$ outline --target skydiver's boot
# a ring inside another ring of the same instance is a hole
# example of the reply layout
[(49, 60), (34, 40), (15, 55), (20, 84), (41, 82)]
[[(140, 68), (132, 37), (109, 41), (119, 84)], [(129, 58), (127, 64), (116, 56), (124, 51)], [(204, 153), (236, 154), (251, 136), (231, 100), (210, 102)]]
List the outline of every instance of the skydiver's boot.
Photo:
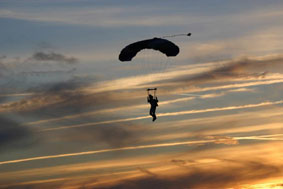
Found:
[(154, 113), (152, 121), (154, 122), (157, 118), (155, 114)]

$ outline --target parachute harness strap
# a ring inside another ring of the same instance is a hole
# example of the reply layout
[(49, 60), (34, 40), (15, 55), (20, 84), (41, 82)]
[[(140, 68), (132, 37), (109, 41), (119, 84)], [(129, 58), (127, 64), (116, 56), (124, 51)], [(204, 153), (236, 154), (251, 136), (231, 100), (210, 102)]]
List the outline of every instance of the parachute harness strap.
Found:
[(156, 98), (156, 90), (158, 89), (155, 89), (154, 92), (154, 98)]

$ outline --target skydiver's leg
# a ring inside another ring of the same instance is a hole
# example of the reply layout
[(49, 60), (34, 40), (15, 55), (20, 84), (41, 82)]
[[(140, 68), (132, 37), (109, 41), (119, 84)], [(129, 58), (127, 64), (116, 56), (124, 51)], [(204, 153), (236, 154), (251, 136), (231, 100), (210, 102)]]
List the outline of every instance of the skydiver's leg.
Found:
[(151, 106), (149, 113), (152, 117), (153, 114), (152, 107)]
[(151, 108), (152, 112), (152, 114), (155, 114), (156, 108), (156, 106), (155, 106)]
[(153, 114), (152, 117), (153, 117), (152, 121), (155, 121), (157, 118), (155, 114)]
[(153, 120), (151, 121), (155, 121), (157, 118), (155, 113), (156, 109), (156, 107), (153, 107), (152, 110), (152, 114)]

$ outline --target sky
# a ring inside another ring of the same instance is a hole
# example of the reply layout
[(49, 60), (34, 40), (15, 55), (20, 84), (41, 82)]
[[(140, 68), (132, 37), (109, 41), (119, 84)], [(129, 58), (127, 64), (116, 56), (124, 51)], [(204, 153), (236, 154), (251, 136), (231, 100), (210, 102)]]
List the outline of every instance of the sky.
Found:
[[(166, 189), (185, 188), (199, 189), (224, 188), (243, 189), (264, 188), (283, 189), (283, 52), (283, 2), (279, 0), (241, 0), (237, 1), (227, 0), (180, 0), (176, 1), (160, 0), (155, 1), (75, 0), (0, 0), (0, 165), (0, 188), (59, 188), (66, 189), (87, 188), (114, 189), (127, 188), (162, 188)], [(193, 35), (166, 38), (179, 46), (180, 52), (176, 57), (167, 57), (158, 51), (150, 50), (142, 50), (129, 62), (120, 62), (118, 58), (120, 52), (126, 45), (141, 40), (178, 34), (190, 33)], [(146, 88), (156, 88), (159, 102), (156, 112), (157, 120), (153, 123), (149, 111)]]

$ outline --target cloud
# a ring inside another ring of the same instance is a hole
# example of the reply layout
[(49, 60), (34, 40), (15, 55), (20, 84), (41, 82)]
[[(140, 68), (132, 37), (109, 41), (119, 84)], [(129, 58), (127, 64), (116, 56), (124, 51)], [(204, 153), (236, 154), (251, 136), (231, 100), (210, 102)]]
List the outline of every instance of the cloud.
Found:
[(156, 174), (152, 172), (145, 168), (140, 167), (136, 168), (143, 173), (144, 173), (149, 176), (154, 176), (152, 177), (158, 176)]
[[(232, 36), (223, 40), (224, 38), (218, 39), (213, 36), (212, 38), (205, 41), (191, 42), (192, 43), (183, 42), (179, 42), (182, 52), (190, 52), (188, 53), (181, 53), (178, 57), (179, 60), (185, 61), (189, 60), (196, 63), (217, 61), (221, 61), (235, 57), (248, 56), (258, 56), (271, 53), (269, 52), (277, 53), (281, 53), (283, 49), (279, 42), (282, 41), (282, 35), (281, 35), (283, 28), (276, 24), (274, 27), (264, 30), (261, 29), (257, 30), (253, 28), (250, 32), (246, 32), (240, 36)], [(240, 30), (236, 32), (241, 32)]]
[[(14, 113), (26, 117), (32, 117), (38, 119), (51, 117), (54, 119), (66, 116), (71, 114), (76, 115), (87, 113), (91, 111), (95, 112), (92, 116), (84, 117), (77, 116), (75, 120), (59, 120), (55, 123), (43, 125), (35, 129), (42, 131), (58, 131), (55, 133), (62, 141), (90, 141), (113, 147), (122, 147), (131, 144), (136, 144), (141, 140), (142, 136), (130, 127), (137, 127), (135, 120), (148, 119), (149, 115), (126, 118), (117, 113), (112, 115), (100, 113), (94, 111), (99, 111), (111, 108), (116, 108), (135, 105), (137, 99), (141, 99), (144, 95), (137, 90), (127, 91), (116, 89), (102, 90), (97, 92), (96, 89), (100, 89), (95, 81), (87, 81), (79, 82), (75, 80), (70, 80), (67, 82), (63, 82), (44, 86), (29, 90), (35, 94), (17, 101), (1, 104), (0, 109), (3, 112)], [(254, 68), (256, 63), (257, 67), (277, 64), (282, 59), (279, 57), (267, 57), (244, 61), (230, 61), (222, 67), (210, 70), (192, 77), (197, 83), (203, 83), (212, 81), (224, 77), (231, 78), (238, 77), (242, 78), (247, 75), (241, 72)], [(282, 101), (268, 101), (260, 103), (235, 106), (220, 107), (203, 109), (162, 113), (157, 115), (163, 117), (222, 111), (259, 107), (278, 104), (282, 104)], [(232, 138), (214, 138), (220, 143), (235, 143)], [(180, 78), (177, 74), (173, 74), (171, 81), (184, 83), (184, 75)], [(71, 129), (68, 132), (58, 130)], [(109, 128), (105, 127), (105, 124), (109, 124)], [(116, 81), (117, 86), (122, 84)], [(177, 102), (180, 100), (171, 100)], [(85, 90), (90, 88), (93, 90)], [(192, 98), (185, 98), (187, 100)]]
[[(232, 23), (237, 26), (244, 24), (238, 20), (245, 20), (244, 25), (247, 21), (252, 22), (260, 20), (262, 24), (267, 24), (272, 19), (276, 21), (278, 17), (282, 17), (282, 13), (280, 13), (280, 7), (276, 7), (277, 9), (273, 7), (251, 10), (243, 10), (235, 14), (234, 10), (229, 12), (229, 16), (225, 18), (222, 11), (217, 14), (211, 14), (211, 11), (203, 11), (198, 8), (196, 13), (194, 9), (190, 9), (189, 13), (175, 4), (168, 4), (166, 1), (161, 3), (154, 3), (154, 6), (150, 3), (143, 4), (142, 2), (139, 6), (127, 4), (128, 5), (123, 4), (108, 6), (95, 4), (95, 7), (87, 6), (68, 6), (68, 9), (62, 8), (45, 7), (39, 10), (29, 9), (19, 9), (14, 7), (2, 8), (0, 11), (0, 17), (5, 18), (10, 18), (27, 20), (32, 21), (62, 23), (68, 24), (85, 25), (99, 27), (114, 27), (137, 26), (176, 26), (201, 23), (202, 27), (207, 25), (211, 25), (207, 23), (213, 23), (222, 26), (223, 23), (228, 24)], [(164, 8), (164, 3), (169, 7), (172, 9)], [(188, 2), (186, 6), (190, 6), (192, 4)], [(204, 6), (202, 4), (198, 6)]]
[[(73, 120), (69, 120), (63, 119), (51, 124), (47, 123), (36, 128), (36, 130), (45, 131), (57, 131), (53, 133), (58, 137), (54, 137), (66, 142), (73, 141), (89, 141), (115, 148), (129, 146), (129, 144), (138, 144), (143, 137), (142, 132), (138, 133), (133, 127), (139, 127), (134, 120), (148, 119), (149, 115), (126, 118), (117, 113), (111, 115), (107, 114), (99, 113), (99, 111), (111, 108), (115, 108), (131, 106), (136, 100), (141, 98), (143, 95), (138, 94), (139, 92), (135, 90), (129, 92), (121, 90), (112, 91), (108, 90), (96, 92), (97, 87), (92, 87), (92, 91), (84, 90), (92, 86), (97, 86), (91, 81), (87, 81), (79, 82), (75, 80), (70, 80), (67, 82), (63, 82), (49, 85), (45, 85), (31, 90), (35, 94), (14, 102), (5, 103), (0, 106), (1, 112), (7, 112), (14, 113), (21, 116), (28, 117), (36, 117), (37, 120), (43, 118), (50, 118), (54, 119), (70, 115), (80, 115), (91, 111), (96, 112), (91, 116), (82, 117), (78, 116)], [(253, 67), (254, 61), (242, 62), (237, 61), (222, 67), (206, 72), (195, 77), (196, 81), (200, 80), (200, 83), (210, 82), (222, 77), (243, 77), (242, 71), (248, 70)], [(278, 104), (282, 104), (282, 101), (273, 101), (271, 102), (264, 102), (255, 104), (251, 104), (203, 109), (163, 113), (161, 113), (157, 116), (163, 117), (201, 113), (259, 107)], [(214, 143), (236, 144), (236, 141), (231, 138), (213, 138), (217, 141)], [(264, 67), (269, 62), (265, 57), (258, 61)], [(268, 60), (272, 60), (277, 64), (279, 60), (269, 58)], [(229, 73), (224, 75), (219, 70)], [(173, 100), (174, 103), (180, 100)], [(64, 132), (63, 129), (70, 129)], [(109, 126), (105, 127), (106, 123)]]
[(112, 148), (118, 148), (136, 144), (140, 142), (143, 136), (144, 131), (137, 132), (135, 128), (137, 128), (139, 125), (133, 123), (123, 124), (117, 124), (113, 123), (110, 127), (106, 127), (102, 125), (94, 127), (76, 128), (75, 129), (64, 132), (55, 133), (60, 137), (60, 141), (71, 142), (83, 142), (81, 141), (88, 142), (93, 142), (98, 146), (108, 146)]
[(0, 60), (7, 58), (7, 56), (5, 55), (0, 55)]
[[(13, 160), (4, 161), (0, 162), (0, 165), (18, 163), (32, 161), (47, 159), (52, 159), (65, 157), (84, 156), (84, 155), (97, 154), (109, 152), (115, 152), (131, 150), (145, 149), (149, 149), (165, 147), (177, 146), (190, 145), (196, 145), (214, 142), (211, 140), (205, 140), (193, 141), (189, 140), (191, 141), (176, 142), (162, 143), (145, 145), (129, 146), (125, 146), (121, 147), (104, 149), (100, 150), (96, 150), (73, 153), (61, 154), (54, 155), (40, 156), (36, 157), (28, 158)], [(75, 133), (78, 135), (78, 132)]]
[[(274, 143), (271, 148), (269, 144), (252, 146), (248, 145), (230, 148), (223, 148), (216, 150), (208, 150), (196, 153), (190, 150), (185, 153), (186, 154), (177, 152), (177, 154), (170, 152), (164, 153), (157, 150), (152, 154), (149, 149), (150, 155), (140, 156), (137, 150), (146, 148), (142, 145), (138, 148), (120, 148), (116, 150), (133, 150), (133, 156), (125, 158), (109, 159), (84, 163), (63, 165), (21, 171), (17, 172), (10, 172), (10, 175), (21, 175), (17, 178), (33, 178), (32, 174), (37, 176), (39, 182), (26, 182), (22, 184), (27, 186), (40, 184), (40, 174), (44, 178), (54, 172), (60, 182), (54, 184), (52, 180), (41, 183), (42, 184), (39, 188), (53, 184), (58, 185), (62, 184), (59, 178), (65, 178), (63, 181), (66, 187), (71, 185), (75, 182), (77, 187), (86, 186), (93, 188), (109, 188), (114, 187), (128, 188), (129, 184), (133, 184), (131, 188), (140, 188), (144, 187), (143, 182), (152, 177), (156, 178), (158, 182), (157, 188), (161, 187), (166, 184), (180, 188), (186, 188), (181, 184), (192, 186), (189, 188), (209, 188), (210, 185), (216, 188), (234, 187), (240, 185), (248, 183), (254, 183), (264, 179), (276, 178), (282, 174), (283, 168), (282, 162), (280, 162), (280, 154), (279, 143)], [(114, 152), (115, 149), (102, 150), (65, 154), (54, 155), (38, 157), (7, 162), (1, 162), (1, 164), (16, 163), (28, 161), (56, 158), (61, 158), (65, 161), (67, 157), (73, 156), (88, 155), (93, 159), (92, 154), (107, 153)], [(81, 176), (69, 177), (71, 173), (77, 173)], [(262, 158), (266, 157), (268, 159), (258, 159), (258, 156)], [(274, 150), (279, 150), (277, 153), (273, 154)], [(14, 185), (15, 181), (10, 183)], [(92, 171), (96, 172), (93, 175)], [(10, 178), (3, 175), (3, 177)]]
[(272, 187), (283, 187), (283, 183), (279, 184), (272, 185)]
[[(80, 80), (74, 79), (70, 79), (70, 80), (59, 82), (48, 84), (43, 84), (43, 85), (28, 89), (31, 95), (30, 95), (25, 98), (19, 100), (6, 103), (1, 105), (0, 112), (26, 112), (37, 113), (33, 110), (40, 110), (52, 111), (51, 109), (56, 107), (58, 108), (67, 106), (71, 104), (74, 105), (74, 108), (68, 107), (70, 111), (79, 112), (83, 107), (84, 103), (88, 103), (88, 100), (94, 100), (93, 103), (98, 103), (99, 101), (95, 98), (100, 98), (100, 95), (90, 97), (90, 95), (84, 94), (80, 89), (88, 83), (81, 83)], [(107, 96), (106, 94), (103, 95)]]
[[(166, 94), (179, 94), (183, 92), (201, 92), (209, 90), (217, 90), (238, 88), (260, 85), (267, 85), (282, 82), (282, 76), (277, 76), (277, 82), (274, 77), (274, 72), (278, 72), (282, 67), (281, 61), (283, 60), (282, 55), (271, 55), (273, 56), (254, 57), (234, 59), (220, 62), (214, 62), (198, 65), (181, 66), (176, 69), (167, 71), (163, 73), (156, 73), (145, 75), (141, 75), (133, 77), (121, 78), (109, 81), (106, 81), (98, 83), (92, 88), (85, 89), (86, 91), (93, 92), (112, 91), (125, 89), (129, 89), (133, 90), (138, 89), (143, 89), (149, 86), (155, 86), (159, 89), (159, 93)], [(199, 88), (205, 84), (206, 84), (206, 88)], [(209, 86), (210, 83), (213, 86)]]
[[(81, 117), (79, 116), (72, 120), (63, 119), (51, 124), (47, 122), (41, 125), (34, 125), (34, 127), (28, 127), (34, 130), (43, 130), (54, 129), (54, 132), (42, 132), (50, 137), (50, 140), (57, 140), (55, 145), (59, 143), (68, 146), (75, 143), (80, 145), (87, 140), (84, 150), (92, 144), (97, 152), (107, 146), (106, 150), (102, 151), (108, 153), (101, 155), (102, 158), (106, 156), (110, 158), (115, 149), (112, 147), (119, 148), (131, 145), (135, 146), (139, 140), (143, 130), (138, 131), (132, 128), (141, 128), (137, 123), (147, 124), (147, 122), (139, 122), (134, 120), (144, 119), (148, 119), (147, 112), (135, 112), (135, 108), (109, 114), (104, 114), (97, 111), (124, 106), (130, 106), (134, 104), (142, 104), (141, 100), (145, 93), (138, 91), (136, 87), (141, 87), (149, 84), (143, 79), (139, 84), (129, 79), (129, 85), (121, 86), (124, 84), (118, 82), (114, 85), (109, 85), (108, 91), (99, 91), (93, 88), (93, 93), (84, 91), (84, 87), (89, 87), (89, 85), (84, 83), (66, 82), (57, 83), (54, 85), (48, 85), (41, 86), (37, 89), (30, 89), (31, 92), (35, 92), (33, 96), (19, 100), (15, 98), (13, 102), (7, 102), (5, 106), (1, 106), (1, 110), (21, 116), (27, 120), (36, 120), (63, 117), (70, 115), (78, 115), (92, 111), (96, 112), (90, 116)], [(226, 64), (232, 64), (223, 66), (220, 64), (207, 71), (197, 73), (192, 75), (188, 72), (182, 75), (168, 76), (169, 92), (159, 93), (164, 96), (172, 92), (176, 92), (184, 87), (191, 86), (203, 87), (202, 84), (216, 84), (213, 86), (224, 87), (222, 81), (226, 82), (244, 82), (249, 78), (258, 79), (257, 72), (268, 69), (274, 65), (263, 67), (251, 66), (240, 63), (235, 60), (235, 62), (230, 61)], [(138, 170), (148, 176), (157, 175), (151, 182), (156, 185), (151, 185), (147, 179), (144, 181), (151, 186), (161, 186), (168, 187), (177, 186), (173, 184), (181, 183), (180, 186), (197, 186), (200, 182), (211, 184), (217, 186), (217, 179), (230, 180), (238, 178), (237, 172), (244, 173), (246, 167), (250, 172), (258, 172), (247, 167), (252, 166), (247, 163), (242, 163), (247, 165), (238, 169), (234, 168), (227, 170), (219, 168), (219, 172), (211, 170), (206, 170), (198, 169), (191, 172), (186, 172), (186, 177), (173, 176), (170, 178), (166, 178), (161, 175), (155, 173), (154, 169), (141, 168)], [(197, 113), (232, 110), (243, 108), (260, 107), (267, 105), (280, 104), (280, 101), (272, 99), (266, 103), (266, 99), (255, 102), (250, 102), (250, 106), (246, 106), (242, 103), (235, 106), (229, 100), (229, 105), (219, 105), (208, 104), (209, 107), (194, 106), (188, 105), (187, 111), (177, 108), (167, 110), (162, 108), (163, 114), (159, 114), (165, 118), (160, 120), (161, 125), (171, 118), (175, 118), (168, 116), (188, 115)], [(110, 18), (108, 24), (114, 26), (120, 25), (135, 24), (149, 25), (156, 26), (156, 23), (162, 20), (161, 25), (166, 25), (170, 22), (174, 23), (178, 23), (179, 17), (172, 17), (171, 21), (168, 17), (156, 17), (147, 21), (147, 16), (138, 23), (136, 18), (132, 19), (131, 23), (120, 18), (111, 23)], [(74, 64), (69, 62), (72, 57), (54, 52), (38, 52), (43, 54), (32, 55), (33, 63), (58, 62), (65, 64)], [(66, 157), (78, 155), (79, 153), (71, 153), (79, 149), (74, 147), (68, 152), (62, 148), (62, 154), (53, 154), (49, 157), (38, 154), (38, 159), (46, 159), (56, 157)], [(213, 134), (210, 139), (215, 141), (215, 143), (236, 144), (235, 138), (214, 136)], [(187, 160), (182, 160), (176, 157), (172, 163), (182, 165), (188, 162)], [(214, 98), (225, 93), (214, 93), (216, 94), (203, 95), (204, 98)], [(182, 182), (193, 182), (195, 179), (199, 183), (191, 183), (182, 185)], [(57, 15), (51, 18), (42, 14), (41, 18), (51, 19), (56, 17)], [(140, 178), (133, 181), (132, 185), (135, 187)], [(60, 159), (53, 159), (47, 161), (55, 161), (60, 164)], [(136, 155), (136, 148), (132, 148), (133, 150), (131, 155)], [(183, 99), (171, 100), (177, 103), (185, 99)], [(26, 162), (35, 165), (41, 162)], [(48, 72), (46, 69), (37, 72), (37, 73)], [(92, 154), (92, 152), (80, 153), (81, 155), (88, 154)], [(73, 129), (63, 130), (59, 129), (64, 127)], [(123, 86), (127, 93), (120, 91)], [(163, 91), (165, 91), (167, 83), (164, 83)], [(139, 145), (140, 149), (144, 147), (144, 143)], [(63, 14), (62, 18), (71, 19)], [(120, 183), (116, 186), (123, 186), (124, 183)], [(255, 59), (249, 57), (248, 62)], [(173, 123), (171, 127), (179, 126)], [(216, 48), (212, 52), (220, 50)], [(7, 140), (9, 144), (13, 140)], [(62, 159), (61, 163), (67, 162)], [(175, 151), (169, 149), (173, 154)], [(106, 87), (102, 85), (102, 90)], [(80, 159), (85, 157), (75, 157)], [(256, 170), (260, 170), (259, 165)], [(78, 23), (80, 20), (74, 20)], [(91, 20), (93, 23), (97, 20)], [(126, 183), (128, 186), (132, 183)], [(85, 14), (93, 14), (89, 12)], [(115, 86), (117, 90), (113, 90)], [(211, 126), (207, 123), (207, 127)], [(130, 148), (122, 148), (126, 150)], [(167, 185), (163, 184), (167, 181)], [(183, 146), (186, 148), (187, 144)]]
[(35, 52), (32, 56), (28, 57), (14, 58), (6, 58), (0, 61), (0, 75), (1, 79), (0, 83), (1, 89), (1, 94), (23, 93), (32, 88), (42, 87), (42, 85), (66, 81), (72, 79), (77, 70), (76, 68), (78, 59), (73, 57), (68, 57), (62, 54), (53, 52)]
[(179, 166), (184, 166), (188, 163), (187, 162), (186, 160), (178, 159), (172, 159), (171, 162)]
[[(220, 107), (207, 109), (193, 110), (188, 110), (175, 112), (161, 113), (158, 114), (158, 118), (159, 117), (178, 116), (183, 115), (195, 114), (212, 112), (221, 111), (236, 110), (241, 109), (254, 108), (266, 106), (282, 104), (283, 102), (283, 101), (278, 101), (270, 102), (266, 101), (268, 102), (263, 102), (256, 104), (248, 104), (237, 106)], [(53, 128), (49, 128), (41, 130), (43, 131), (51, 131), (67, 129), (74, 128), (91, 127), (91, 126), (120, 123), (124, 122), (128, 122), (138, 120), (147, 119), (151, 117), (149, 116), (139, 116), (137, 117), (125, 118), (109, 120), (90, 122), (77, 124), (73, 124), (64, 126), (60, 126)]]
[(179, 77), (172, 78), (170, 79), (166, 79), (162, 81), (158, 81), (158, 83), (170, 83), (165, 86), (175, 87), (173, 86), (183, 85), (187, 86), (189, 85), (193, 85), (206, 83), (226, 81), (226, 82), (233, 79), (239, 79), (239, 78), (243, 79), (253, 77), (251, 78), (256, 78), (263, 77), (266, 73), (267, 69), (275, 69), (275, 67), (282, 67), (283, 55), (277, 55), (275, 56), (271, 56), (255, 58), (242, 58), (234, 60), (227, 61), (226, 63), (220, 63), (219, 62), (220, 66), (216, 66), (216, 68), (212, 68), (211, 70), (201, 73), (193, 75), (182, 75)]
[[(229, 144), (233, 143), (230, 141), (240, 140), (245, 139), (250, 137), (235, 137), (235, 139), (232, 139), (227, 137), (226, 136), (224, 141), (219, 142), (219, 138), (223, 138), (225, 137), (220, 137), (216, 140), (215, 141), (215, 137), (212, 139), (198, 140), (190, 140), (179, 142), (156, 143), (152, 144), (144, 145), (139, 145), (133, 146), (133, 143), (130, 143), (127, 136), (123, 139), (119, 138), (119, 140), (126, 141), (125, 143), (119, 143), (123, 145), (116, 145), (118, 144), (111, 146), (115, 148), (109, 148), (98, 150), (87, 151), (74, 153), (59, 154), (34, 157), (14, 160), (2, 161), (1, 160), (0, 165), (19, 163), (24, 162), (40, 160), (49, 159), (55, 159), (64, 157), (68, 157), (83, 156), (93, 154), (100, 154), (110, 152), (117, 152), (133, 150), (146, 149), (155, 149), (165, 147), (183, 146), (190, 145), (198, 146), (206, 144), (219, 144), (223, 143), (225, 144)], [(183, 164), (183, 166), (186, 162), (176, 159), (171, 161), (172, 163)], [(112, 137), (110, 127), (109, 132), (102, 133), (106, 135), (107, 135), (108, 138)], [(115, 135), (120, 137), (125, 136), (124, 132), (122, 129), (122, 134), (115, 134), (114, 137), (116, 136)], [(84, 132), (79, 130), (74, 133), (78, 135), (83, 133), (80, 132)], [(258, 136), (257, 137), (253, 139), (265, 139), (264, 137)], [(128, 143), (132, 144), (129, 146), (123, 146), (126, 144), (130, 144)], [(95, 130), (93, 131), (88, 134), (92, 134), (96, 131)], [(116, 139), (114, 138), (112, 142), (116, 142)], [(197, 151), (194, 149), (189, 152)], [(106, 143), (111, 143), (107, 141), (106, 141)], [(102, 140), (106, 140), (108, 139), (104, 139)], [(252, 139), (254, 138), (249, 138)], [(186, 161), (189, 162), (191, 161)]]
[(53, 52), (47, 52), (49, 53), (43, 52), (37, 52), (35, 53), (34, 53), (32, 57), (31, 58), (31, 59), (41, 61), (50, 61), (66, 63), (71, 64), (77, 63), (79, 61), (76, 58), (72, 57), (66, 57), (65, 55)]
[(213, 142), (216, 144), (225, 144), (232, 145), (239, 144), (237, 139), (233, 138), (234, 137), (224, 136), (207, 136), (204, 138), (216, 140)]
[[(119, 6), (108, 8), (110, 7), (103, 7), (99, 7), (91, 8), (84, 7), (78, 8), (69, 8), (73, 14), (70, 14), (70, 11), (66, 11), (63, 9), (59, 11), (55, 10), (46, 9), (42, 9), (40, 12), (32, 10), (28, 11), (5, 9), (0, 10), (0, 17), (5, 18), (10, 18), (26, 20), (31, 21), (48, 22), (70, 24), (91, 26), (102, 27), (121, 27), (134, 26), (151, 27), (173, 25), (173, 26), (180, 25), (184, 25), (188, 20), (185, 15), (179, 14), (175, 14), (169, 16), (165, 14), (157, 15), (154, 12), (161, 8), (145, 7), (149, 15), (144, 13), (139, 7), (137, 10), (136, 6), (125, 6), (123, 7)], [(134, 13), (130, 18), (128, 15), (129, 13)], [(194, 22), (198, 19), (194, 18)], [(193, 19), (191, 17), (190, 21)]]
[(7, 65), (5, 65), (3, 60), (7, 58), (6, 57), (5, 55), (1, 56), (0, 57), (0, 76), (4, 75), (4, 71), (5, 73), (7, 69), (6, 66)]
[[(33, 90), (34, 95), (27, 97), (15, 102), (5, 103), (0, 105), (0, 111), (11, 113), (25, 117), (29, 117), (38, 119), (43, 118), (59, 118), (68, 115), (73, 115), (86, 113), (92, 110), (97, 110), (98, 112), (92, 116), (85, 117), (81, 116), (77, 116), (74, 120), (61, 119), (56, 123), (44, 125), (45, 130), (58, 130), (59, 126), (63, 128), (62, 123), (66, 125), (66, 128), (72, 128), (74, 129), (67, 132), (60, 132), (54, 133), (60, 140), (68, 142), (73, 141), (89, 141), (94, 142), (98, 145), (101, 144), (113, 147), (117, 147), (126, 146), (130, 144), (136, 144), (142, 136), (142, 133), (135, 132), (135, 128), (139, 125), (129, 122), (121, 127), (121, 123), (117, 122), (112, 122), (110, 127), (106, 127), (102, 124), (98, 125), (96, 123), (102, 120), (111, 120), (120, 116), (116, 115), (104, 114), (103, 113), (98, 110), (103, 110), (108, 107), (118, 107), (122, 105), (128, 105), (123, 102), (126, 98), (129, 102), (127, 103), (132, 103), (132, 99), (130, 99), (125, 95), (118, 93), (113, 94), (108, 92), (89, 94), (80, 89), (88, 85), (87, 82), (81, 83), (76, 80), (71, 80), (69, 81), (40, 87)], [(71, 126), (77, 123), (92, 123), (92, 125), (97, 127), (92, 127), (76, 128)], [(37, 131), (42, 130), (41, 127), (33, 127)]]
[(235, 187), (248, 182), (269, 178), (275, 176), (279, 176), (282, 172), (282, 166), (273, 165), (268, 163), (264, 163), (259, 161), (236, 161), (233, 163), (223, 162), (224, 165), (220, 165), (219, 167), (213, 166), (209, 168), (192, 167), (192, 168), (186, 171), (181, 174), (164, 176), (164, 174), (161, 174), (154, 177), (150, 176), (146, 177), (140, 177), (132, 179), (124, 180), (114, 183), (112, 185), (104, 186), (102, 185), (98, 188), (131, 188), (135, 189), (144, 188), (164, 188), (168, 189), (179, 188), (222, 188)]
[(4, 117), (0, 115), (0, 151), (5, 150), (12, 150), (15, 148), (28, 146), (34, 143), (35, 141), (34, 133), (29, 129), (23, 125), (12, 120)]

